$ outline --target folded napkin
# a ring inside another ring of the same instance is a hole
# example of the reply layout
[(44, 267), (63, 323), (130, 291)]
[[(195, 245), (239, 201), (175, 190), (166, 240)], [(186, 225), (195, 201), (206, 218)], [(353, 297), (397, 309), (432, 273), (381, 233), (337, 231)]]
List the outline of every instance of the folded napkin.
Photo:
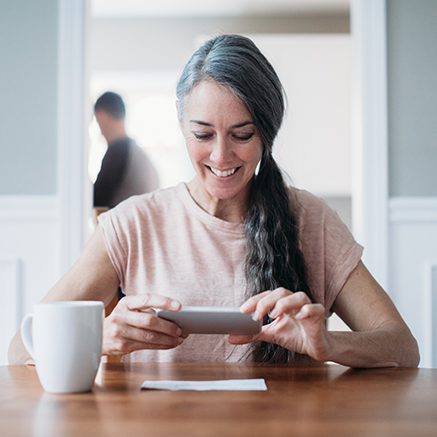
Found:
[(144, 381), (141, 388), (146, 389), (177, 390), (196, 390), (200, 391), (217, 390), (236, 390), (247, 391), (252, 390), (263, 391), (268, 390), (264, 379), (233, 379), (231, 380), (201, 381)]

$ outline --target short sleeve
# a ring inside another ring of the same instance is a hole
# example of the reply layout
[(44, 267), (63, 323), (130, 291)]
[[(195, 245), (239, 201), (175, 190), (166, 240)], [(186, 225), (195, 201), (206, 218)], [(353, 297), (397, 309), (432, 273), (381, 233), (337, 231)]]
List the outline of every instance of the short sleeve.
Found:
[(351, 232), (338, 215), (324, 200), (302, 190), (296, 190), (295, 202), (298, 219), (301, 248), (307, 268), (307, 281), (315, 301), (324, 305), (325, 309), (325, 316), (329, 317), (332, 313), (332, 307), (339, 293), (350, 275), (362, 257), (363, 247), (356, 242)]

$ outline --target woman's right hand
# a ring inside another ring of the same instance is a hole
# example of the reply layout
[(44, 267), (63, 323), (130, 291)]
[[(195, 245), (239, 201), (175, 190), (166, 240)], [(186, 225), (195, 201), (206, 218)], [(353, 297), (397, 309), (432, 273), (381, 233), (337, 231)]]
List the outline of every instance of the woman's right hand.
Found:
[(181, 336), (181, 329), (174, 323), (157, 317), (154, 309), (163, 309), (173, 311), (178, 311), (181, 307), (181, 302), (156, 294), (151, 293), (134, 296), (127, 296), (120, 300), (110, 315), (104, 320), (103, 341), (103, 355), (124, 355), (136, 350), (149, 349), (171, 349), (181, 344), (186, 336)]

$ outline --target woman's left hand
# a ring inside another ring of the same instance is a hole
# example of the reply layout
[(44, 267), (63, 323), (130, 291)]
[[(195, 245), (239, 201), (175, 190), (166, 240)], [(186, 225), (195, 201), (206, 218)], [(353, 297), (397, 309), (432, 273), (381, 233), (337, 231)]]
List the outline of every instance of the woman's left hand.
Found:
[(293, 293), (283, 287), (274, 290), (261, 293), (249, 299), (240, 308), (242, 313), (254, 313), (254, 318), (260, 320), (268, 313), (274, 322), (263, 326), (261, 333), (256, 335), (229, 335), (230, 344), (245, 344), (257, 341), (263, 341), (277, 344), (289, 350), (302, 354), (306, 354), (319, 361), (324, 361), (328, 359), (330, 346), (329, 335), (325, 325), (325, 310), (322, 304), (313, 304), (304, 292), (297, 292)]

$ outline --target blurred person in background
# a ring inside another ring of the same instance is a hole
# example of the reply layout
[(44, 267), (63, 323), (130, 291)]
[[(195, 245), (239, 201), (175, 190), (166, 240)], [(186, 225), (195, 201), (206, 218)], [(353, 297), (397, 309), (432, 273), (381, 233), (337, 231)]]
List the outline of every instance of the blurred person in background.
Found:
[(132, 139), (127, 136), (125, 124), (126, 108), (121, 96), (113, 92), (106, 92), (97, 99), (94, 108), (94, 113), (102, 134), (108, 143), (108, 149), (103, 158), (100, 171), (94, 184), (94, 200), (95, 216), (104, 211), (110, 209), (131, 196), (153, 191), (159, 188), (159, 182), (158, 175), (150, 160), (141, 148)]

